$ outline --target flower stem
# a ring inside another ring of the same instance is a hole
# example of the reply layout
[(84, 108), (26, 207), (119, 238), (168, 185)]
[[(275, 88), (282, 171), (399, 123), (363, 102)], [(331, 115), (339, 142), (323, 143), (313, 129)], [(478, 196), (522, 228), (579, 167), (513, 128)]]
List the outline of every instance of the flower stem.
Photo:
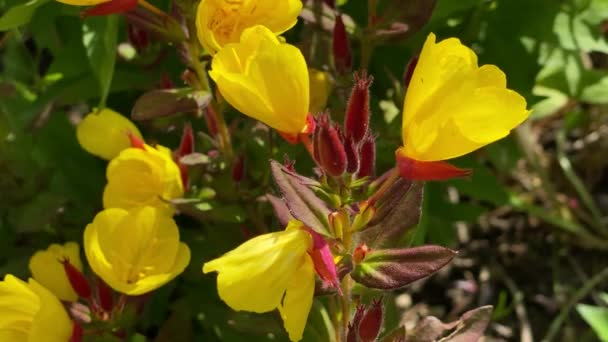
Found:
[[(341, 302), (342, 310), (341, 320), (342, 325), (340, 329), (342, 338), (341, 341), (345, 341), (348, 333), (348, 326), (350, 318), (351, 306), (351, 289), (352, 283), (350, 275), (346, 275), (342, 280), (341, 286), (342, 294), (340, 298)], [(344, 249), (347, 253), (351, 253), (352, 245), (352, 233), (350, 229), (346, 229), (343, 233), (343, 237), (342, 241)]]
[(380, 187), (367, 201), (369, 205), (373, 205), (398, 179), (399, 177), (399, 173), (397, 168), (393, 168), (393, 169), (389, 171), (390, 173), (386, 179), (382, 184)]
[(138, 0), (139, 5), (160, 16), (161, 17), (166, 17), (169, 15), (163, 11), (159, 9), (155, 6), (151, 4), (145, 0)]

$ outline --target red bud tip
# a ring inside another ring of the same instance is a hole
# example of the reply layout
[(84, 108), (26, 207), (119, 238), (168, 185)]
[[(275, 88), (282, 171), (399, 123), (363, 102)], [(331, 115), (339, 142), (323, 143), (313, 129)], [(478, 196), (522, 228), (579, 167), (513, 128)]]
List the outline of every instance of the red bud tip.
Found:
[(401, 177), (408, 180), (421, 181), (437, 181), (446, 180), (454, 178), (460, 178), (469, 176), (473, 173), (471, 169), (462, 169), (454, 166), (444, 161), (420, 161), (409, 158), (405, 156), (397, 150), (396, 154), (397, 164)]
[(373, 76), (368, 76), (366, 72), (362, 70), (361, 74), (355, 73), (354, 78), (355, 84), (353, 88), (349, 99), (345, 116), (345, 121), (344, 125), (345, 129), (345, 135), (350, 138), (356, 143), (359, 143), (366, 135), (369, 128), (369, 120), (370, 116), (369, 105), (369, 88), (373, 80)]
[(138, 0), (111, 0), (100, 4), (88, 9), (81, 12), (81, 17), (100, 16), (108, 15), (118, 13), (126, 12), (133, 9), (137, 6)]
[(377, 299), (379, 300), (374, 300), (361, 319), (358, 329), (358, 335), (361, 342), (371, 342), (375, 341), (382, 327), (383, 321), (383, 312), (382, 299)]
[(70, 338), (69, 342), (82, 342), (84, 334), (84, 332), (82, 326), (79, 324), (74, 322), (73, 325), (72, 334)]
[(231, 173), (232, 178), (235, 182), (239, 182), (243, 179), (244, 175), (244, 159), (243, 155), (239, 155), (235, 160), (232, 169), (232, 175)]
[(195, 140), (192, 127), (189, 122), (184, 125), (183, 133), (177, 155), (179, 159), (182, 156), (190, 154), (194, 152), (194, 148)]
[(295, 167), (296, 160), (291, 160), (287, 154), (284, 155), (284, 160), (283, 165), (287, 170), (292, 172), (296, 172)]
[(174, 84), (167, 73), (163, 72), (161, 76), (161, 79), (159, 84), (159, 88), (162, 89), (171, 89), (175, 88), (175, 85)]
[(408, 89), (406, 88), (408, 87), (412, 77), (418, 61), (418, 56), (414, 56), (412, 57), (411, 57), (404, 71), (403, 78), (404, 89)]
[(344, 23), (340, 14), (337, 14), (335, 18), (335, 23), (333, 35), (333, 45), (332, 43), (333, 50), (334, 62), (335, 68), (338, 74), (343, 74), (347, 72), (351, 69), (352, 63), (352, 59), (349, 40)]
[(338, 128), (332, 124), (328, 114), (324, 113), (318, 116), (314, 137), (314, 146), (313, 153), (320, 167), (328, 174), (335, 177), (341, 176), (347, 168), (347, 155)]
[(131, 147), (140, 149), (145, 150), (145, 144), (143, 140), (134, 134), (130, 131), (127, 133), (130, 140), (131, 146)]
[(353, 261), (356, 265), (357, 264), (361, 263), (365, 258), (370, 249), (365, 243), (362, 243), (354, 250), (353, 255)]
[(348, 331), (346, 341), (349, 342), (357, 342), (359, 341), (358, 336), (358, 328), (361, 320), (365, 312), (365, 307), (362, 305), (357, 305), (355, 313), (352, 319), (348, 325)]
[(213, 137), (217, 137), (219, 130), (218, 128), (217, 115), (213, 109), (210, 106), (206, 108), (204, 117), (206, 122), (209, 134)]
[(368, 176), (373, 176), (375, 173), (375, 163), (376, 157), (375, 136), (368, 135), (364, 139), (361, 144), (359, 153), (359, 157), (360, 163), (358, 173), (358, 177), (361, 178)]
[(101, 278), (97, 278), (97, 293), (99, 300), (100, 305), (103, 310), (107, 312), (111, 312), (113, 308), (113, 294), (110, 288)]
[(70, 263), (69, 259), (66, 258), (60, 261), (63, 264), (64, 270), (69, 281), (72, 287), (79, 296), (85, 299), (89, 299), (91, 296), (91, 289), (88, 281), (81, 271), (80, 271)]

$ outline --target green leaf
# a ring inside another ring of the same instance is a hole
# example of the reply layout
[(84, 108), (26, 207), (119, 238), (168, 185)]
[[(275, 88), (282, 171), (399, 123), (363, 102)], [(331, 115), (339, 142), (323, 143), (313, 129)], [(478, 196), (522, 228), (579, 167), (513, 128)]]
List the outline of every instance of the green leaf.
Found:
[(591, 326), (594, 331), (602, 341), (608, 341), (608, 308), (601, 307), (588, 305), (584, 304), (579, 304), (576, 308), (577, 311), (587, 323)]
[(15, 6), (9, 9), (0, 19), (0, 31), (5, 31), (16, 28), (29, 22), (35, 11), (39, 6), (49, 1), (50, 0), (32, 0), (23, 4)]
[(100, 98), (99, 107), (103, 108), (106, 102), (113, 76), (116, 57), (117, 45), (118, 21), (118, 16), (114, 15), (99, 17), (92, 17), (83, 22), (82, 31), (83, 29), (83, 43), (90, 63), (94, 73), (100, 86)]

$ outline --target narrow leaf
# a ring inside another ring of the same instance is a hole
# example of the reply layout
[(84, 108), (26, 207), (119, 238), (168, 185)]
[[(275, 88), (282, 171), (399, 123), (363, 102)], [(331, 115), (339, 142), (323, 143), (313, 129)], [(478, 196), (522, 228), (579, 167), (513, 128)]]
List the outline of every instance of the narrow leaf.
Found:
[(355, 268), (351, 274), (352, 278), (357, 282), (371, 288), (390, 290), (403, 287), (415, 281), (431, 275), (446, 265), (456, 256), (457, 252), (440, 246), (430, 245), (403, 249), (385, 249), (373, 250), (366, 255), (364, 260), (359, 264)]
[(140, 96), (134, 105), (131, 114), (132, 119), (137, 121), (154, 119), (155, 118), (169, 116), (178, 113), (193, 112), (206, 107), (211, 99), (211, 93), (203, 91), (196, 91), (189, 88), (182, 89), (158, 90), (152, 90)]
[(50, 0), (32, 0), (25, 3), (11, 7), (9, 10), (0, 17), (0, 31), (7, 31), (28, 23), (32, 17), (37, 8)]
[(423, 188), (423, 182), (409, 182), (400, 178), (377, 202), (377, 211), (373, 219), (368, 223), (367, 228), (358, 235), (359, 241), (365, 243), (372, 248), (380, 248), (393, 247), (407, 231), (414, 227), (420, 219)]
[(84, 21), (82, 26), (83, 34), (82, 39), (93, 72), (99, 84), (100, 96), (99, 108), (105, 107), (106, 100), (109, 93), (114, 71), (117, 49), (118, 16), (114, 15), (99, 17), (92, 17)]
[(481, 338), (490, 320), (493, 309), (493, 307), (488, 305), (471, 310), (466, 312), (461, 316), (459, 324), (455, 331), (449, 336), (439, 341), (441, 342), (476, 342)]
[(326, 203), (316, 196), (309, 186), (315, 182), (288, 170), (278, 162), (271, 160), (271, 171), (276, 184), (291, 214), (310, 228), (323, 235), (328, 235), (329, 227), (328, 216), (331, 212)]

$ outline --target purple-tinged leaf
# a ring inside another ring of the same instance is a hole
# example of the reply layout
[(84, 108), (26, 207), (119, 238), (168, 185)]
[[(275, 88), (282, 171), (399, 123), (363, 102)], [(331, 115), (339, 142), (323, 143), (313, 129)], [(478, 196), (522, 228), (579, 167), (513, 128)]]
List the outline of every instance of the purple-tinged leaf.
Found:
[(267, 193), (266, 197), (272, 206), (274, 210), (275, 215), (278, 220), (280, 225), (283, 227), (287, 226), (290, 220), (294, 219), (284, 201), (277, 197)]
[(363, 242), (371, 248), (385, 248), (395, 246), (406, 232), (418, 224), (420, 218), (423, 189), (423, 182), (410, 182), (399, 178), (376, 203), (377, 210), (373, 219), (369, 222), (367, 226), (357, 237), (359, 242)]
[(184, 89), (154, 90), (148, 92), (139, 97), (133, 107), (131, 114), (131, 118), (137, 121), (148, 120), (160, 117), (170, 116), (178, 113), (195, 112), (207, 106), (211, 99), (211, 93), (202, 91), (195, 91), (189, 88)]
[(328, 217), (331, 211), (323, 200), (319, 199), (314, 193), (309, 186), (316, 183), (315, 181), (299, 175), (289, 170), (279, 163), (275, 161), (271, 160), (271, 169), (273, 177), (285, 203), (293, 217), (302, 222), (308, 227), (320, 234), (327, 236), (330, 228)]
[(454, 332), (447, 337), (439, 341), (441, 342), (476, 342), (481, 338), (491, 318), (493, 307), (488, 305), (465, 312), (461, 317), (458, 326)]
[(403, 287), (415, 281), (431, 275), (446, 265), (456, 256), (457, 252), (440, 246), (430, 245), (403, 249), (385, 249), (373, 250), (369, 252), (361, 263), (357, 264), (351, 275), (354, 280), (359, 283), (371, 288), (390, 290)]

